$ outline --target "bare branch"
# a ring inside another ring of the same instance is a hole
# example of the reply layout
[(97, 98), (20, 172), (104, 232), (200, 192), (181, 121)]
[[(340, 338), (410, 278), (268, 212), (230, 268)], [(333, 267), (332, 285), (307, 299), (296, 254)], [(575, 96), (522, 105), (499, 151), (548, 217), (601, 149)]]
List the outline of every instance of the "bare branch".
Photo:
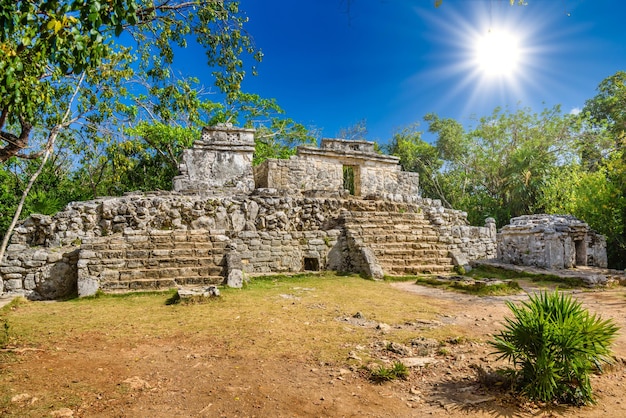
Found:
[[(60, 124), (53, 127), (50, 131), (45, 149), (44, 156), (37, 170), (32, 176), (23, 192), (19, 203), (15, 211), (13, 219), (6, 232), (0, 247), (0, 262), (2, 261), (5, 252), (8, 245), (9, 239), (19, 219), (26, 199), (32, 187), (42, 171), (48, 159), (53, 151), (55, 142), (61, 129), (67, 126), (71, 121), (69, 118), (73, 104), (79, 92), (85, 77), (85, 73), (83, 72), (78, 82), (70, 99), (63, 117)], [(20, 122), (23, 124), (26, 122), (22, 120)], [(29, 133), (31, 128), (29, 124)], [(22, 125), (23, 130), (25, 125)]]

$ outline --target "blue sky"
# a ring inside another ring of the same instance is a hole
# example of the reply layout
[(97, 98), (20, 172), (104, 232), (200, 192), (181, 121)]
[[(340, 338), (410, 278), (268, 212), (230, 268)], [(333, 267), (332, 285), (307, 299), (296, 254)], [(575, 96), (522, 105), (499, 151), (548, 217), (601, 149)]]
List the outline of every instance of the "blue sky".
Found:
[[(527, 6), (510, 6), (509, 0), (444, 0), (441, 7), (435, 8), (432, 0), (267, 0), (242, 0), (241, 8), (249, 18), (248, 31), (265, 56), (258, 68), (259, 76), (247, 78), (243, 86), (246, 91), (275, 99), (291, 118), (321, 130), (323, 137), (334, 137), (339, 130), (366, 119), (369, 133), (367, 139), (386, 143), (396, 130), (421, 121), (424, 115), (431, 112), (458, 120), (471, 127), (471, 117), (488, 115), (498, 106), (514, 110), (519, 106), (529, 107), (537, 112), (557, 104), (566, 112), (583, 107), (585, 100), (595, 96), (597, 85), (606, 77), (626, 68), (626, 33), (623, 29), (626, 2), (604, 0), (527, 0)], [(492, 31), (509, 31), (518, 37), (520, 53), (519, 64), (509, 77), (487, 77), (473, 61), (475, 39)]]

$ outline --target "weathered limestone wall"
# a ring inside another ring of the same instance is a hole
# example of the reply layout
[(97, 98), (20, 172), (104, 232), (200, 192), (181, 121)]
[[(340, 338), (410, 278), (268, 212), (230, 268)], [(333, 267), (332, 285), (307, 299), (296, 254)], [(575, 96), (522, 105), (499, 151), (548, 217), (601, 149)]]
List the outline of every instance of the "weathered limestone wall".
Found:
[(254, 169), (256, 188), (272, 188), (296, 196), (310, 191), (325, 192), (329, 195), (343, 195), (344, 189), (343, 167), (348, 166), (354, 170), (355, 196), (369, 196), (396, 195), (397, 199), (408, 198), (417, 198), (419, 193), (419, 177), (417, 173), (402, 172), (397, 157), (378, 154), (373, 150), (373, 143), (365, 141), (354, 141), (323, 139), (321, 148), (305, 146), (298, 147), (296, 155), (287, 160), (270, 159)]
[[(260, 189), (257, 195), (242, 197), (206, 197), (175, 194), (138, 194), (70, 204), (66, 209), (52, 217), (37, 215), (26, 220), (15, 232), (4, 262), (0, 267), (0, 283), (5, 291), (23, 293), (32, 298), (56, 298), (71, 294), (77, 287), (80, 295), (91, 294), (99, 288), (106, 290), (165, 287), (175, 284), (220, 282), (224, 277), (224, 257), (235, 252), (241, 260), (244, 272), (249, 275), (301, 271), (306, 268), (333, 269), (365, 272), (363, 247), (346, 244), (342, 214), (348, 211), (362, 214), (363, 222), (376, 223), (381, 213), (401, 218), (402, 213), (421, 213), (443, 247), (441, 251), (456, 249), (473, 258), (492, 258), (495, 253), (495, 240), (489, 238), (496, 229), (469, 227), (463, 212), (443, 209), (439, 202), (425, 199), (416, 204), (381, 200), (346, 199), (334, 198), (280, 197)], [(377, 231), (383, 240), (396, 241), (407, 235), (383, 226)], [(417, 241), (423, 238), (419, 234), (414, 234)]]
[(554, 269), (561, 269), (579, 266), (593, 266), (607, 268), (606, 241), (604, 237), (591, 230), (586, 223), (570, 215), (529, 215), (512, 219), (510, 224), (503, 227), (497, 237), (498, 245), (498, 259), (506, 263)]
[(215, 128), (204, 128), (202, 132), (202, 138), (194, 143), (191, 149), (184, 150), (181, 164), (179, 165), (180, 175), (174, 178), (173, 185), (174, 191), (190, 193), (217, 195), (226, 193), (237, 194), (242, 193), (246, 194), (254, 190), (254, 179), (252, 169), (252, 161), (254, 150), (254, 130), (250, 129), (234, 128), (229, 125), (222, 125)]
[(254, 168), (256, 188), (270, 188), (279, 190), (284, 194), (294, 196), (302, 196), (305, 191), (315, 190), (338, 194), (343, 191), (343, 178), (342, 165), (334, 161), (308, 161), (293, 155), (289, 160), (271, 159), (267, 160), (260, 165)]

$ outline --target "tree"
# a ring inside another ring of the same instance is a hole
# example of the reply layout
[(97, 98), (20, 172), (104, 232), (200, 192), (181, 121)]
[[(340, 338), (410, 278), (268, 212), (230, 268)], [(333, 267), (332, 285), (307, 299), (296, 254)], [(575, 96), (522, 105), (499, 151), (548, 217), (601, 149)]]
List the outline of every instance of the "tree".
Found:
[(520, 109), (514, 113), (506, 112), (496, 109), (491, 116), (480, 118), (476, 128), (465, 131), (459, 123), (450, 119), (441, 119), (432, 113), (424, 118), (429, 124), (429, 131), (437, 135), (436, 147), (444, 163), (441, 169), (446, 181), (440, 182), (450, 204), (454, 207), (467, 211), (471, 222), (480, 223), (487, 217), (494, 217), (498, 225), (504, 225), (511, 217), (542, 211), (540, 198), (543, 185), (555, 166), (571, 159), (576, 136), (572, 129), (573, 124), (572, 117), (561, 115), (559, 106), (536, 115), (528, 109)]
[(365, 140), (368, 133), (367, 124), (366, 119), (363, 119), (348, 127), (341, 128), (337, 134), (338, 138), (350, 140)]
[(440, 170), (443, 164), (443, 162), (436, 147), (428, 143), (422, 139), (422, 132), (417, 130), (417, 125), (411, 127), (405, 128), (395, 133), (385, 150), (390, 154), (400, 158), (400, 163), (404, 171), (416, 172), (419, 173), (420, 185), (420, 192), (423, 197), (441, 199), (448, 207), (450, 205), (446, 198), (446, 194), (441, 183), (442, 179)]
[[(252, 42), (242, 29), (246, 18), (239, 15), (238, 2), (232, 1), (192, 0), (89, 0), (0, 0), (0, 131), (6, 126), (10, 130), (0, 132), (0, 138), (4, 143), (0, 151), (0, 162), (14, 156), (31, 159), (41, 153), (22, 153), (29, 147), (32, 128), (42, 124), (38, 117), (44, 107), (54, 100), (56, 89), (70, 78), (113, 61), (126, 62), (139, 58), (139, 69), (155, 80), (167, 77), (168, 67), (174, 60), (174, 47), (185, 47), (191, 34), (206, 49), (208, 66), (213, 68), (217, 86), (227, 94), (236, 93), (244, 76), (242, 53), (247, 52), (260, 59), (262, 54), (254, 49)], [(118, 38), (125, 31), (137, 42), (134, 57)], [(130, 76), (135, 69), (127, 66), (125, 76)], [(114, 69), (119, 76), (120, 69)]]
[[(76, 136), (89, 140), (102, 140), (119, 134), (114, 122), (108, 124), (109, 132), (102, 134), (102, 127), (117, 113), (132, 117), (124, 107), (129, 95), (140, 96), (154, 94), (150, 87), (142, 91), (128, 91), (126, 83), (136, 77), (157, 84), (169, 78), (176, 47), (185, 47), (190, 38), (205, 48), (208, 67), (213, 69), (216, 84), (227, 98), (237, 94), (245, 72), (242, 56), (246, 52), (260, 60), (261, 56), (243, 29), (246, 20), (239, 12), (237, 1), (193, 0), (89, 0), (0, 0), (0, 161), (5, 163), (14, 157), (26, 159), (41, 159), (39, 166), (24, 189), (13, 220), (6, 233), (0, 252), (1, 260), (9, 237), (24, 205), (28, 193), (53, 152), (57, 138), (66, 130), (71, 130)], [(128, 35), (123, 44), (118, 37), (124, 33)], [(135, 48), (131, 48), (129, 39), (136, 41)]]
[(613, 75), (608, 77), (601, 82), (597, 88), (598, 94), (594, 97), (586, 101), (583, 111), (596, 126), (606, 124), (608, 130), (613, 137), (617, 146), (622, 147), (626, 146), (626, 71), (618, 71)]

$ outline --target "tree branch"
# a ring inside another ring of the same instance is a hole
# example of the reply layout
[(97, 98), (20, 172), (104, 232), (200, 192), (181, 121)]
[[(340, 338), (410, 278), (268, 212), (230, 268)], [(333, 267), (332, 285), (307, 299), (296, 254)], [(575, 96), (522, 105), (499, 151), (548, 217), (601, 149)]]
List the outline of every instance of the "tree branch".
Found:
[[(85, 77), (85, 73), (83, 72), (75, 88), (72, 96), (69, 101), (61, 122), (53, 127), (50, 131), (46, 145), (44, 156), (38, 169), (32, 176), (23, 192), (19, 203), (16, 209), (13, 219), (6, 232), (0, 247), (0, 263), (1, 263), (8, 245), (9, 239), (19, 219), (26, 199), (32, 187), (39, 176), (53, 151), (55, 142), (61, 129), (71, 124), (73, 119), (69, 119), (71, 112), (72, 106), (79, 92)], [(22, 128), (24, 131), (24, 120), (21, 118)], [(28, 133), (33, 127), (29, 125)]]
[(0, 162), (3, 162), (16, 155), (23, 149), (27, 148), (30, 133), (32, 129), (32, 125), (22, 117), (20, 117), (21, 132), (19, 137), (7, 132), (0, 132), (0, 139), (1, 139), (8, 143), (2, 148), (0, 148)]

